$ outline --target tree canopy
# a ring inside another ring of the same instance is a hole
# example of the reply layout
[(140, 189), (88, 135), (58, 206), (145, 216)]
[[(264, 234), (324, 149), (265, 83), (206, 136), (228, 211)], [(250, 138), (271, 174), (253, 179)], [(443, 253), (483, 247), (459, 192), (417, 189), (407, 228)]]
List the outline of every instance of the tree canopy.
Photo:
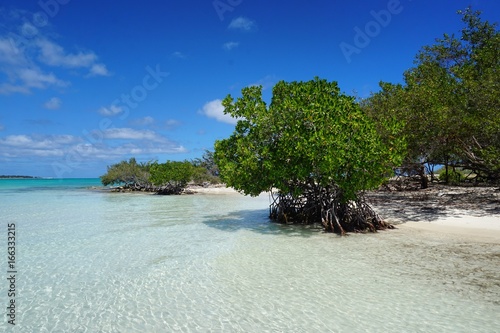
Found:
[[(391, 168), (401, 162), (401, 157), (404, 150), (404, 138), (399, 136), (383, 142), (373, 122), (363, 113), (354, 97), (341, 93), (337, 83), (316, 78), (307, 82), (279, 82), (274, 86), (271, 104), (267, 106), (262, 97), (262, 88), (255, 86), (244, 88), (241, 97), (235, 100), (229, 95), (223, 101), (224, 113), (243, 119), (237, 122), (234, 133), (227, 139), (215, 142), (215, 161), (219, 167), (222, 180), (228, 185), (246, 194), (254, 196), (274, 188), (279, 190), (280, 195), (276, 205), (275, 219), (290, 223), (293, 215), (296, 223), (312, 223), (324, 220), (325, 230), (338, 232), (370, 229), (371, 218), (362, 218), (357, 215), (358, 220), (354, 223), (352, 214), (362, 191), (375, 188), (391, 173)], [(398, 132), (398, 123), (385, 120), (385, 128), (388, 134)], [(301, 208), (296, 207), (298, 202), (303, 202), (307, 196), (309, 203)], [(376, 225), (382, 227), (382, 221), (377, 221)], [(337, 219), (338, 223), (334, 226), (332, 221)], [(288, 200), (293, 205), (285, 205)]]
[(182, 162), (174, 161), (167, 161), (167, 162), (160, 164), (156, 162), (151, 165), (151, 173), (150, 182), (154, 185), (159, 187), (159, 193), (164, 194), (177, 194), (181, 193), (191, 179), (193, 174), (194, 168), (192, 164), (186, 161)]
[(135, 158), (131, 158), (127, 161), (122, 161), (107, 167), (107, 173), (100, 177), (101, 181), (104, 186), (113, 185), (122, 185), (126, 186), (137, 185), (144, 185), (149, 182), (151, 162), (143, 163), (138, 163)]
[(415, 61), (415, 66), (404, 73), (404, 85), (381, 82), (381, 91), (373, 95), (362, 103), (365, 111), (377, 122), (389, 119), (396, 119), (404, 124), (403, 131), (408, 140), (406, 161), (411, 162), (449, 165), (468, 169), (487, 181), (500, 181), (500, 34), (496, 25), (482, 20), (479, 12), (469, 8), (460, 12), (464, 26), (459, 36), (446, 34), (433, 45), (423, 47), (417, 55)]
[(193, 182), (196, 184), (203, 184), (207, 182), (216, 183), (220, 180), (211, 174), (214, 170), (213, 163), (209, 163), (212, 152), (206, 152), (203, 158), (204, 164), (198, 164), (194, 161), (167, 161), (163, 164), (156, 161), (151, 161), (144, 163), (138, 163), (135, 158), (131, 158), (127, 161), (122, 161), (107, 167), (107, 173), (101, 176), (101, 181), (104, 186), (113, 185), (118, 185), (128, 190), (145, 191), (155, 192), (159, 194), (181, 194), (189, 182)]

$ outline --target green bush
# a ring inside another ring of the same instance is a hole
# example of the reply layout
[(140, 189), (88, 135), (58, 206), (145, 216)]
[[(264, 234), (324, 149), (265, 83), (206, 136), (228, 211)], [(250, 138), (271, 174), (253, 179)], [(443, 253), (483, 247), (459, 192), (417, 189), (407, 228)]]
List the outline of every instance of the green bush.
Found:
[(197, 167), (193, 167), (192, 179), (191, 180), (197, 185), (202, 185), (205, 183), (216, 184), (220, 183), (220, 181), (219, 177), (212, 175), (209, 170), (208, 171), (205, 167), (199, 166)]
[(185, 187), (191, 179), (193, 172), (193, 167), (190, 163), (186, 161), (182, 162), (174, 161), (168, 161), (162, 164), (156, 163), (151, 164), (151, 173), (150, 180), (154, 185), (159, 186), (163, 186), (167, 184), (173, 184), (179, 187)]
[(438, 178), (439, 180), (449, 184), (458, 184), (462, 182), (466, 179), (466, 175), (467, 176), (463, 170), (459, 169), (448, 168), (448, 175), (446, 175), (446, 168), (442, 167), (438, 172)]
[(101, 181), (104, 186), (113, 185), (118, 185), (131, 190), (151, 191), (163, 194), (180, 194), (191, 180), (198, 185), (203, 185), (207, 183), (214, 184), (220, 183), (220, 179), (217, 175), (218, 171), (214, 163), (210, 163), (207, 152), (202, 159), (196, 159), (201, 163), (195, 163), (187, 161), (167, 161), (163, 163), (154, 162), (138, 163), (135, 158), (131, 158), (127, 161), (125, 160), (107, 167), (107, 173), (100, 177)]
[(151, 162), (143, 163), (138, 163), (135, 158), (130, 158), (129, 161), (122, 161), (107, 167), (107, 171), (105, 175), (100, 176), (101, 181), (104, 186), (113, 185), (123, 185), (125, 186), (142, 185), (148, 184), (150, 175), (149, 173), (151, 164)]

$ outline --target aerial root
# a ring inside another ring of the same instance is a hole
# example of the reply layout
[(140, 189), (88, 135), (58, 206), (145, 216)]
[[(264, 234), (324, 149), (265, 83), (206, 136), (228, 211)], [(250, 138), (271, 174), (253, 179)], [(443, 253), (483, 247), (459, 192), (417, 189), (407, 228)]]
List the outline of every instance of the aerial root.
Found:
[(278, 223), (295, 224), (321, 224), (326, 232), (331, 232), (344, 235), (348, 232), (376, 232), (379, 230), (394, 229), (393, 226), (383, 221), (370, 205), (365, 202), (362, 196), (355, 200), (342, 202), (342, 194), (339, 190), (331, 191), (323, 189), (315, 189), (298, 196), (293, 196), (289, 194), (278, 193), (271, 194), (270, 213), (270, 218)]

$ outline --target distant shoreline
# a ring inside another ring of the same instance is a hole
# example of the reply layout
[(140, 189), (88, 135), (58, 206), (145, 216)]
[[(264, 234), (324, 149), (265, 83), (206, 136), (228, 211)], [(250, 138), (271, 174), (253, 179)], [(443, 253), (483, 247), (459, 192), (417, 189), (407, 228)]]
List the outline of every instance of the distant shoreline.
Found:
[[(189, 184), (184, 189), (180, 195), (205, 194), (231, 194), (244, 195), (232, 188), (233, 187), (228, 187), (224, 184), (212, 184), (205, 186)], [(113, 186), (109, 187), (105, 186), (101, 187), (97, 186), (92, 186), (88, 189), (101, 191), (106, 192), (122, 193), (139, 194), (146, 194), (157, 195), (156, 192), (126, 189), (120, 186)]]
[(41, 179), (41, 177), (32, 176), (18, 175), (0, 175), (0, 179)]

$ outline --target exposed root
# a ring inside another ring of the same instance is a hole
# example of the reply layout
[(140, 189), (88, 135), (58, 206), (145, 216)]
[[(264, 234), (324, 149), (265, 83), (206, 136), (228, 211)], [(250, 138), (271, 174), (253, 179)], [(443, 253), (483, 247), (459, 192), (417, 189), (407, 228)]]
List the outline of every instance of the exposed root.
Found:
[(349, 232), (377, 232), (378, 230), (393, 229), (393, 226), (384, 222), (376, 212), (365, 201), (361, 195), (355, 200), (344, 202), (342, 192), (334, 186), (327, 188), (315, 186), (309, 186), (302, 194), (298, 196), (282, 193), (271, 193), (270, 218), (278, 223), (291, 224), (312, 224), (321, 223), (325, 231), (344, 235)]

